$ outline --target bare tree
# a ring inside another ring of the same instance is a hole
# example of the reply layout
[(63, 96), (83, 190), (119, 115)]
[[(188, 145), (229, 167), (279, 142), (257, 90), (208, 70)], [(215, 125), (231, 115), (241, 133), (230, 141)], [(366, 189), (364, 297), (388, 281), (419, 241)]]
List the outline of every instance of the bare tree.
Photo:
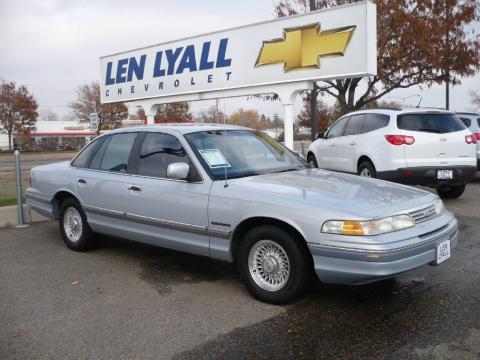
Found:
[(26, 87), (22, 85), (17, 88), (15, 82), (6, 82), (2, 81), (0, 84), (0, 132), (8, 135), (9, 149), (12, 150), (12, 136), (14, 132), (24, 133), (29, 131), (30, 127), (34, 125), (38, 115), (37, 111), (38, 107), (38, 103), (30, 93)]
[(469, 93), (471, 99), (471, 103), (475, 106), (476, 109), (480, 110), (480, 92), (471, 90)]
[(43, 120), (50, 121), (58, 121), (59, 119), (57, 114), (49, 108), (42, 110), (39, 111), (39, 117), (43, 118)]
[(199, 120), (205, 123), (214, 123), (219, 122), (220, 118), (220, 112), (219, 114), (217, 107), (214, 105), (212, 105), (208, 107), (208, 109), (200, 111), (198, 115)]

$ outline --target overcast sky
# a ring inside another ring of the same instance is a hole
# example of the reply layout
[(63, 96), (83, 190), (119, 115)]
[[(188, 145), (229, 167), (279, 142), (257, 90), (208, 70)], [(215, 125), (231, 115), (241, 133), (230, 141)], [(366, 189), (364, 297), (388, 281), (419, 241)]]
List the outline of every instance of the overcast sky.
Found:
[[(104, 55), (184, 37), (266, 20), (273, 18), (273, 0), (254, 0), (230, 1), (208, 0), (199, 1), (191, 0), (166, 1), (128, 0), (0, 0), (0, 79), (27, 85), (39, 102), (41, 109), (50, 108), (62, 117), (68, 113), (67, 103), (75, 99), (75, 88), (79, 85), (99, 78), (99, 57)], [(457, 110), (471, 110), (468, 91), (480, 88), (480, 75), (464, 80), (462, 85), (451, 89), (451, 108)], [(390, 97), (405, 97), (422, 93), (422, 106), (444, 106), (444, 88), (436, 85), (431, 89), (412, 88), (393, 92)], [(265, 103), (260, 101), (238, 98), (225, 100), (226, 112), (230, 113), (240, 107), (257, 109), (261, 113), (271, 116), (276, 112), (281, 115), (282, 109), (279, 103)], [(207, 108), (213, 102), (198, 102), (192, 105), (194, 112)], [(406, 104), (417, 104), (418, 98), (406, 99)], [(391, 100), (402, 101), (395, 98), (385, 98)], [(300, 100), (297, 105), (297, 111), (300, 107)]]

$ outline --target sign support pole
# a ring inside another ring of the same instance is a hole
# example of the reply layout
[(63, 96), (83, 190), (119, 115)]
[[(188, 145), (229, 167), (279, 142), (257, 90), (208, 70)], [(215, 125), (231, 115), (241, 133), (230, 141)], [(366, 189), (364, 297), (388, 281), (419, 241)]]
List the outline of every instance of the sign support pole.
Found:
[(154, 122), (154, 115), (146, 115), (147, 121), (147, 125), (150, 125), (154, 124), (155, 120)]
[(284, 110), (284, 145), (291, 150), (293, 150), (294, 146), (293, 131), (293, 126), (294, 122), (293, 115), (293, 104), (285, 103), (283, 104)]

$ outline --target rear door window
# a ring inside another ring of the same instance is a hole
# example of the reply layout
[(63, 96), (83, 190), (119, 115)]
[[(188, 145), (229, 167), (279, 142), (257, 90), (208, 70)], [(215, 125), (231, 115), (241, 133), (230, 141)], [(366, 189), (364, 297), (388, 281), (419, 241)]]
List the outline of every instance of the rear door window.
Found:
[(73, 160), (71, 165), (74, 167), (83, 168), (87, 168), (89, 165), (91, 159), (95, 153), (104, 141), (104, 137), (91, 141), (82, 151), (81, 151), (77, 157)]
[(362, 129), (364, 125), (365, 114), (359, 114), (357, 115), (352, 115), (346, 127), (345, 132), (345, 136), (350, 135), (357, 135), (362, 133)]
[(101, 161), (100, 169), (109, 171), (127, 173), (128, 162), (133, 145), (139, 133), (124, 133), (113, 135), (108, 144), (106, 148), (105, 152)]
[(478, 118), (477, 121), (478, 126), (480, 127), (480, 118)]
[(385, 114), (367, 113), (369, 114), (365, 114), (365, 118), (364, 125), (362, 131), (362, 133), (367, 133), (384, 127), (388, 126), (390, 117), (390, 116)]
[(452, 114), (432, 113), (414, 113), (410, 114), (402, 114), (397, 117), (397, 125), (399, 129), (411, 131), (435, 133), (439, 133), (439, 134), (455, 132), (465, 130), (466, 128), (465, 124), (456, 116)]

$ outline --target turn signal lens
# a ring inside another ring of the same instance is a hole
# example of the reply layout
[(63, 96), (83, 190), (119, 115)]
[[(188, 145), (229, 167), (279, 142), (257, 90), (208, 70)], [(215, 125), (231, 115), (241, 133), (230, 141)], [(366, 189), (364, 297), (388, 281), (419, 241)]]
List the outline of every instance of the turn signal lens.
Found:
[(325, 222), (322, 227), (322, 232), (335, 234), (360, 236), (365, 235), (377, 235), (396, 231), (409, 228), (415, 226), (415, 222), (411, 216), (401, 214), (403, 215), (396, 215), (384, 218), (367, 221), (337, 220), (330, 220)]
[(415, 142), (415, 138), (413, 136), (401, 135), (385, 135), (386, 140), (393, 145), (399, 146), (402, 145), (411, 145)]
[(356, 221), (343, 221), (342, 228), (344, 234), (353, 235), (365, 235), (362, 224), (360, 222)]
[(471, 134), (473, 135), (467, 135), (465, 136), (465, 140), (467, 144), (475, 144), (477, 143), (477, 139), (475, 134)]

